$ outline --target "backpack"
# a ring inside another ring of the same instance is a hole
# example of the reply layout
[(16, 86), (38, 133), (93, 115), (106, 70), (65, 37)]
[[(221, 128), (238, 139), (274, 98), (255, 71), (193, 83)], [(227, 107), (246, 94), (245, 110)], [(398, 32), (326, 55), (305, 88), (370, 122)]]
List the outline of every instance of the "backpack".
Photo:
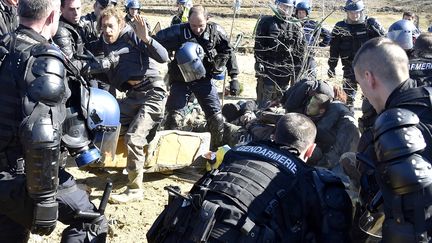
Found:
[[(309, 209), (305, 204), (312, 196), (307, 194), (308, 190), (299, 190), (306, 185), (312, 185), (315, 179), (312, 172), (314, 168), (298, 169), (296, 177), (271, 163), (255, 160), (241, 160), (234, 163), (224, 163), (220, 170), (213, 170), (203, 176), (192, 188), (188, 194), (183, 195), (174, 187), (165, 187), (169, 194), (169, 202), (147, 233), (148, 242), (275, 242), (294, 242), (311, 241), (306, 239), (308, 227), (305, 216)], [(312, 201), (318, 201), (320, 195), (316, 195)]]

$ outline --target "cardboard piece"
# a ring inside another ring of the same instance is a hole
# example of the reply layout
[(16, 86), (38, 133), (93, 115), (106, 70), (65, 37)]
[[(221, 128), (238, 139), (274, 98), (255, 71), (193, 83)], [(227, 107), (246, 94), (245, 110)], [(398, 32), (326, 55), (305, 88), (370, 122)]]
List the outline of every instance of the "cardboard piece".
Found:
[[(208, 151), (210, 147), (210, 133), (200, 133), (172, 130), (165, 130), (157, 132), (155, 137), (148, 147), (145, 148), (148, 155), (144, 167), (146, 168), (146, 172), (158, 172), (169, 171), (182, 168), (189, 166), (201, 167), (205, 167), (205, 162), (201, 155)], [(125, 168), (127, 164), (127, 148), (124, 141), (122, 135), (119, 139), (117, 147), (115, 158), (106, 157), (103, 163), (100, 163), (101, 166), (109, 168)]]

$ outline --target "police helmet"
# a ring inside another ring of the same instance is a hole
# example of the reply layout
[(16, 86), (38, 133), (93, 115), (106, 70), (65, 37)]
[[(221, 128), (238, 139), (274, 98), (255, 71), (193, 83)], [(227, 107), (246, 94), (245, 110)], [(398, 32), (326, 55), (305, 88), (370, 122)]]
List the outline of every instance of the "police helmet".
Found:
[(100, 150), (103, 158), (114, 158), (121, 126), (120, 121), (120, 109), (117, 100), (107, 91), (96, 88), (90, 88), (87, 112), (88, 112), (87, 125), (93, 135), (93, 142)]
[(184, 5), (189, 1), (187, 0), (177, 0), (177, 4)]
[(397, 21), (390, 26), (388, 32), (387, 37), (395, 42), (399, 45), (404, 49), (407, 50), (412, 49), (414, 44), (414, 40), (418, 37), (419, 33), (418, 29), (415, 26), (411, 21), (402, 19), (404, 20), (401, 20)]
[(202, 61), (205, 53), (203, 48), (198, 44), (194, 42), (186, 42), (178, 49), (175, 55), (179, 68), (186, 82), (190, 82), (193, 81), (198, 80), (206, 76), (206, 70)]
[(108, 7), (110, 4), (114, 6), (118, 5), (117, 4), (117, 0), (95, 0), (104, 8)]
[(414, 52), (416, 56), (421, 57), (428, 58), (432, 58), (432, 44), (431, 46), (432, 40), (432, 33), (426, 32), (428, 33), (423, 33), (417, 38), (413, 47)]
[[(291, 17), (295, 6), (296, 2), (295, 0), (276, 0), (275, 2), (278, 14), (282, 16), (280, 17), (287, 18)], [(274, 9), (273, 11), (275, 11)]]
[(139, 0), (132, 0), (128, 1), (127, 6), (126, 4), (126, 9), (140, 9), (140, 4)]
[(295, 0), (276, 0), (275, 3), (276, 5), (281, 4), (283, 4), (291, 6), (295, 6), (296, 2)]
[(296, 11), (298, 10), (302, 10), (306, 11), (306, 14), (309, 15), (310, 13), (311, 8), (309, 3), (307, 2), (299, 2), (296, 6)]
[(361, 0), (347, 0), (344, 9), (346, 11), (360, 11), (364, 10), (364, 2)]
[(428, 32), (432, 32), (432, 24), (430, 27), (429, 25)]

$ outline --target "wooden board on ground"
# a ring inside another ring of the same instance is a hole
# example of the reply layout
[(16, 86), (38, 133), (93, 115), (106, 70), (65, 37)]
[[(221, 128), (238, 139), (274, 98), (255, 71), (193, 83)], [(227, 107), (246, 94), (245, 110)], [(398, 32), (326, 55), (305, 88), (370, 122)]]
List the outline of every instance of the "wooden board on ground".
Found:
[(200, 133), (171, 130), (165, 130), (157, 133), (155, 138), (149, 146), (149, 152), (145, 167), (148, 167), (147, 172), (155, 172), (168, 171), (183, 168), (187, 166), (191, 166), (204, 167), (204, 162), (201, 158), (201, 155), (208, 151), (210, 147), (210, 133)]
[[(204, 167), (204, 162), (201, 158), (201, 155), (208, 151), (210, 146), (210, 133), (199, 133), (171, 130), (167, 130), (158, 132), (148, 148), (148, 155), (144, 166), (147, 168), (147, 172), (156, 172), (169, 171), (190, 166)], [(104, 162), (100, 164), (107, 168), (125, 168), (127, 164), (127, 149), (123, 137), (120, 137), (118, 143), (115, 158), (105, 158)]]

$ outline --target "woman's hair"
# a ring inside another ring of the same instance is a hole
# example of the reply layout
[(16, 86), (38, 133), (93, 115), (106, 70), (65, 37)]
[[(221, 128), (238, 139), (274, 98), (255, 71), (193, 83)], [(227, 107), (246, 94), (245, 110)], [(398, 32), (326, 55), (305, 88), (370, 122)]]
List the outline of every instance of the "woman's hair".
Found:
[(124, 13), (119, 9), (113, 6), (110, 6), (101, 11), (101, 12), (97, 20), (97, 28), (100, 32), (101, 31), (102, 23), (102, 19), (106, 17), (115, 17), (117, 20), (121, 29), (123, 27), (125, 26)]
[(345, 104), (347, 103), (347, 95), (345, 91), (344, 91), (342, 87), (335, 85), (333, 86), (334, 96), (334, 100), (337, 100)]

